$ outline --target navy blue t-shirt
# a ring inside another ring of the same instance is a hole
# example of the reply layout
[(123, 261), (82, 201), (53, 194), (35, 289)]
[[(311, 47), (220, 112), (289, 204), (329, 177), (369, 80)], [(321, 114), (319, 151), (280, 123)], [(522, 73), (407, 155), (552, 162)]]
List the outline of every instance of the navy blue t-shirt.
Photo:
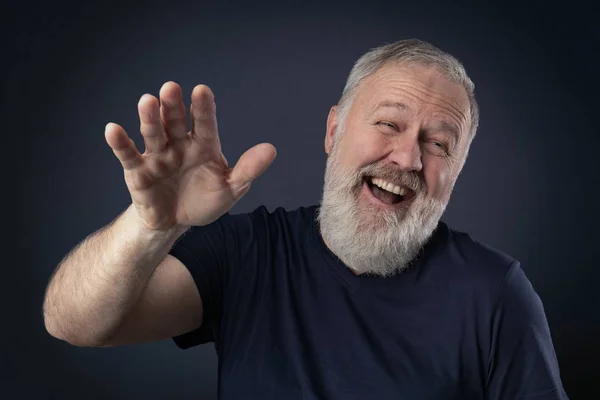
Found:
[(173, 339), (179, 347), (186, 348), (213, 341), (218, 355), (219, 398), (225, 400), (258, 399), (422, 400), (437, 399), (507, 399), (568, 399), (561, 384), (558, 364), (542, 304), (517, 261), (472, 239), (440, 222), (431, 239), (408, 271), (389, 278), (354, 274), (324, 245), (316, 220), (317, 205), (290, 211), (279, 208), (270, 212), (263, 206), (251, 213), (234, 215), (227, 214), (208, 226), (192, 228), (177, 241), (170, 252), (190, 270), (203, 301), (204, 321), (200, 328)]

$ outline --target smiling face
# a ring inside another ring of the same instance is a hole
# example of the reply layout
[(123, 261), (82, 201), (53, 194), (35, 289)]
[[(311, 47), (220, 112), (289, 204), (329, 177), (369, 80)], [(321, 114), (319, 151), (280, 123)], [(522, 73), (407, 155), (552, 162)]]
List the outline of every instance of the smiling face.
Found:
[(463, 87), (449, 80), (436, 69), (417, 65), (388, 64), (361, 82), (342, 122), (337, 108), (333, 107), (328, 118), (325, 148), (328, 156), (323, 195), (319, 216), (321, 232), (326, 243), (336, 255), (357, 273), (371, 273), (386, 276), (402, 270), (408, 265), (431, 235), (444, 211), (464, 160), (469, 143), (469, 100)]

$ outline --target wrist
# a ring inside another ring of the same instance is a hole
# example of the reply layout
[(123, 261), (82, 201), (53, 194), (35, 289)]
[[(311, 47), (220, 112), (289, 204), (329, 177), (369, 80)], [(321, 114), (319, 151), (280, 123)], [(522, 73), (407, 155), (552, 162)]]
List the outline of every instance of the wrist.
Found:
[(161, 248), (163, 243), (174, 243), (179, 237), (189, 229), (189, 227), (175, 225), (172, 227), (164, 229), (151, 229), (141, 219), (134, 205), (132, 204), (123, 212), (123, 227), (132, 233), (139, 242), (149, 246), (156, 245)]

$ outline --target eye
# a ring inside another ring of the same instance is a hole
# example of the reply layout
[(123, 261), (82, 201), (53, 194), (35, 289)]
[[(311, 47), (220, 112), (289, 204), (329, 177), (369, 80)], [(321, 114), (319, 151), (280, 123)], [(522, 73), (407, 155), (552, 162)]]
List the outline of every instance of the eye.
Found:
[(431, 141), (426, 142), (431, 145), (436, 152), (440, 152), (444, 154), (448, 154), (448, 147), (445, 142), (433, 140)]
[(397, 130), (397, 126), (394, 124), (390, 122), (386, 121), (380, 121), (376, 124), (391, 128), (392, 129)]

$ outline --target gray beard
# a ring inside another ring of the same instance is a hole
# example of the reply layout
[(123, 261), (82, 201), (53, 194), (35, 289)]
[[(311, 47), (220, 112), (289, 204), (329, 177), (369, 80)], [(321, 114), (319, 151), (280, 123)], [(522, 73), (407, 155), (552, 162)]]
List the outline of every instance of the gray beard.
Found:
[(375, 166), (368, 166), (358, 171), (343, 169), (338, 160), (335, 143), (326, 164), (323, 194), (317, 217), (321, 234), (328, 247), (343, 263), (357, 274), (368, 274), (386, 277), (399, 273), (407, 269), (434, 232), (448, 203), (426, 197), (425, 190), (418, 190), (416, 196), (408, 207), (393, 211), (385, 210), (364, 204), (358, 201), (364, 177), (379, 169)]

